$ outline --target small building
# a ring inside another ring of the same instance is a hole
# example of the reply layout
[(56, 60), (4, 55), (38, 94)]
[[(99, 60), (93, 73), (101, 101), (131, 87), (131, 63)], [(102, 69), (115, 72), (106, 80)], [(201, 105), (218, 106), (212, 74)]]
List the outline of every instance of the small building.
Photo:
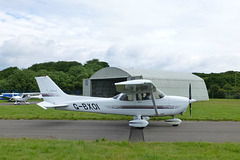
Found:
[(170, 95), (189, 97), (189, 85), (191, 82), (192, 90), (192, 98), (200, 101), (205, 100), (209, 100), (208, 92), (205, 83), (203, 79), (197, 76), (190, 73), (171, 72), (167, 71), (150, 70), (132, 69), (134, 68), (129, 69), (125, 69), (113, 67), (108, 67), (100, 70), (95, 73), (88, 79), (83, 80), (83, 96), (104, 97), (112, 97), (117, 94), (118, 94), (115, 88), (115, 83), (128, 80), (141, 79), (146, 79), (150, 80), (155, 84), (157, 88), (164, 92), (165, 94)]

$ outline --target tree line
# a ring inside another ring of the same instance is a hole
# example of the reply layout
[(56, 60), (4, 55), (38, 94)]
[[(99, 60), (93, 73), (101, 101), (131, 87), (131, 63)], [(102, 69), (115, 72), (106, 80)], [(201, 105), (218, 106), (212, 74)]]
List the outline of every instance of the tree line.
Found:
[(20, 92), (18, 93), (27, 92), (38, 92), (39, 90), (36, 82), (35, 77), (40, 76), (48, 75), (57, 85), (67, 93), (72, 94), (82, 94), (82, 80), (90, 77), (97, 71), (101, 69), (109, 66), (107, 62), (102, 62), (97, 59), (93, 59), (88, 61), (84, 64), (74, 61), (70, 62), (63, 61), (55, 62), (50, 62), (35, 64), (30, 67), (26, 69), (20, 69), (16, 67), (10, 67), (1, 71), (0, 72), (0, 93), (7, 92)]
[[(66, 62), (67, 61), (50, 62), (35, 64), (30, 67), (26, 69), (20, 69), (16, 67), (10, 67), (1, 71), (0, 72), (0, 93), (7, 92), (38, 92), (39, 90), (36, 81), (34, 77), (47, 75), (51, 77), (55, 83), (67, 93), (74, 94), (82, 94), (82, 87), (83, 79), (89, 78), (97, 71), (110, 65), (106, 62), (102, 62), (97, 59), (87, 61), (84, 65), (76, 61)], [(210, 74), (202, 73), (192, 73), (200, 77), (205, 81), (208, 91), (210, 98), (231, 98), (240, 99), (240, 76), (239, 72), (231, 71), (221, 73), (208, 73)]]
[(235, 71), (227, 71), (229, 72), (217, 73), (208, 73), (210, 74), (202, 73), (192, 73), (202, 78), (205, 82), (208, 92), (210, 98), (219, 98), (236, 99), (240, 99), (240, 76), (239, 72)]

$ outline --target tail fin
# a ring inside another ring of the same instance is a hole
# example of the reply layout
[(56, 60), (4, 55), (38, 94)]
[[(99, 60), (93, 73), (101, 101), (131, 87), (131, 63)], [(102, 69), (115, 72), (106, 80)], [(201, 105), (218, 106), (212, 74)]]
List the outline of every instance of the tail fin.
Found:
[(44, 77), (35, 77), (36, 80), (39, 87), (41, 93), (44, 100), (45, 101), (55, 104), (58, 102), (62, 101), (62, 99), (68, 95), (66, 94), (53, 82), (51, 78), (47, 76), (42, 76)]

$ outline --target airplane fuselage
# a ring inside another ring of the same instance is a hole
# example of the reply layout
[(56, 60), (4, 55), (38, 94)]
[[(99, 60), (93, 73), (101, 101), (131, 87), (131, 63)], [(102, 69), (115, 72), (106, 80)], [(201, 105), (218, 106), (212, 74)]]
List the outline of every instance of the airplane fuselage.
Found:
[[(170, 96), (166, 96), (164, 97), (156, 100), (157, 109), (158, 111), (158, 115), (155, 113), (153, 105), (151, 100), (143, 100), (139, 101), (135, 100), (131, 101), (122, 101), (118, 98), (114, 99), (115, 98), (97, 98), (95, 97), (89, 98), (85, 100), (74, 100), (67, 102), (68, 106), (68, 107), (61, 108), (57, 108), (55, 109), (74, 111), (88, 112), (103, 113), (112, 114), (129, 115), (156, 116), (169, 116), (179, 114), (185, 112), (189, 104), (189, 99), (184, 97)], [(74, 99), (77, 98), (76, 96)]]
[(28, 97), (24, 97), (24, 98), (20, 96), (15, 96), (11, 99), (13, 99), (18, 102), (26, 102), (29, 98)]

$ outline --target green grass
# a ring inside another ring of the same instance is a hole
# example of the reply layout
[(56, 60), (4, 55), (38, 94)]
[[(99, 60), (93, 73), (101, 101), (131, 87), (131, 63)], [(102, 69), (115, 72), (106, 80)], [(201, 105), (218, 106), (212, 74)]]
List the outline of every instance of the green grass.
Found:
[(0, 103), (8, 103), (10, 101), (6, 100), (0, 100)]
[[(29, 98), (28, 102), (41, 102), (42, 100), (34, 98), (30, 99)], [(0, 100), (0, 103), (10, 103), (8, 102), (13, 103), (14, 103), (14, 101), (4, 100)], [(23, 103), (25, 102), (20, 102)]]
[(51, 139), (47, 140), (33, 139), (21, 138), (23, 139), (12, 139), (0, 138), (0, 160), (34, 160), (49, 159), (53, 160), (70, 159), (87, 159), (91, 160), (93, 159), (120, 160), (135, 159), (139, 160), (152, 159), (163, 159), (168, 160), (176, 159), (180, 160), (203, 159), (229, 159), (233, 160), (236, 159), (240, 159), (240, 143), (217, 143), (195, 142), (176, 142), (172, 143), (154, 142), (139, 142), (135, 143), (123, 141), (122, 142), (106, 141), (108, 140), (100, 141), (83, 141), (61, 140), (55, 140)]
[[(14, 105), (10, 106), (0, 106), (0, 119), (45, 119), (68, 120), (66, 119), (73, 120), (131, 120), (132, 116), (117, 115), (103, 114), (80, 112), (67, 111), (53, 110), (51, 109), (45, 110), (40, 107), (36, 105)], [(183, 120), (211, 121), (240, 121), (240, 100), (216, 99), (211, 99), (210, 101), (196, 102), (192, 104), (192, 117), (189, 116), (189, 109), (182, 115), (176, 116)], [(151, 120), (162, 120), (170, 117), (152, 117)]]
[[(184, 113), (183, 119), (186, 120), (194, 120), (203, 121), (201, 120), (208, 121), (240, 121), (240, 100), (232, 99), (212, 99), (209, 101), (196, 102), (192, 104), (192, 115), (190, 118), (189, 112), (189, 108), (186, 113)], [(181, 116), (177, 116), (180, 118), (181, 118)]]
[[(39, 119), (58, 120), (123, 120), (127, 119), (127, 116), (116, 115), (104, 114), (100, 114), (83, 112), (65, 111), (51, 109), (45, 110), (40, 107), (36, 105), (13, 105), (11, 106), (0, 106), (0, 119)], [(129, 119), (132, 119), (132, 116), (130, 116)]]
[[(110, 159), (118, 160), (135, 159), (139, 160), (152, 159), (179, 159), (177, 160), (186, 159), (190, 160), (193, 159), (236, 159), (240, 159), (240, 143), (218, 143), (196, 142), (176, 142), (172, 143), (154, 142), (139, 142), (135, 143), (123, 141), (121, 142), (108, 141), (104, 139), (93, 141), (80, 141), (64, 140), (46, 139), (48, 140), (22, 138), (20, 139), (16, 139), (0, 138), (0, 160), (34, 160), (49, 159), (53, 160), (70, 159)], [(82, 119), (105, 120), (131, 120), (133, 116), (124, 116), (104, 114), (99, 114), (80, 112), (62, 111), (47, 109), (49, 110), (44, 110), (36, 105), (16, 105), (12, 106), (0, 106), (0, 119), (68, 119), (73, 120)], [(240, 100), (229, 100), (211, 99), (213, 100), (202, 102), (197, 102), (192, 105), (192, 117), (189, 116), (189, 110), (182, 116), (177, 116), (184, 120), (229, 121), (240, 121)], [(161, 118), (150, 118), (153, 120), (161, 120), (166, 118)]]

